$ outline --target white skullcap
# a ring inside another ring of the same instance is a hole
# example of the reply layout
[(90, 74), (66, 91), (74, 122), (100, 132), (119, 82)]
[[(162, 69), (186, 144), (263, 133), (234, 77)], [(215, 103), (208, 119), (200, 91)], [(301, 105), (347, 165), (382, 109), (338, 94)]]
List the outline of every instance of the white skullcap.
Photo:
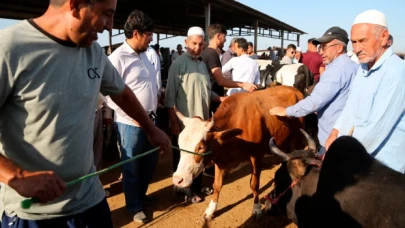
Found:
[(298, 52), (302, 52), (302, 49), (299, 47), (297, 47), (296, 50)]
[(377, 10), (368, 10), (361, 13), (356, 17), (354, 22), (353, 25), (358, 24), (371, 24), (380, 25), (386, 27), (388, 27), (386, 19), (384, 14), (381, 12)]
[(198, 35), (205, 36), (203, 29), (199, 27), (193, 27), (189, 28), (187, 35), (187, 36)]

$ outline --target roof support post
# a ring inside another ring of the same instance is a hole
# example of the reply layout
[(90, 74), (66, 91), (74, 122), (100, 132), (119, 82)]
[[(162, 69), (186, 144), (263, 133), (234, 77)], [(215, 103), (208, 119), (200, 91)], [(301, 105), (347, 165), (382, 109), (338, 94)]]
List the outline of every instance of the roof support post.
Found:
[(257, 20), (255, 21), (254, 32), (254, 51), (256, 54), (257, 50), (257, 40), (258, 34), (259, 20)]
[(160, 33), (157, 33), (157, 39), (156, 43), (159, 44), (160, 38)]
[(109, 39), (109, 45), (107, 53), (109, 56), (112, 52), (112, 30), (113, 29), (109, 30), (109, 36), (108, 34), (109, 38), (108, 41)]
[(209, 42), (208, 33), (208, 27), (210, 26), (211, 22), (211, 6), (209, 2), (206, 7), (205, 5), (204, 11), (205, 21), (205, 37), (207, 42)]
[(297, 34), (297, 47), (301, 46), (300, 45), (300, 34)]
[(281, 48), (280, 53), (281, 51), (280, 56), (283, 56), (284, 52), (284, 30), (281, 30)]

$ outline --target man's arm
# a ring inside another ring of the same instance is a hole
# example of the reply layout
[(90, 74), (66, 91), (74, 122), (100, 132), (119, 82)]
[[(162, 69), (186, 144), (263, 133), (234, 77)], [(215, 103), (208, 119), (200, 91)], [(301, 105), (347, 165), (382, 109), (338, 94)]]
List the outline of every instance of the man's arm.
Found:
[(230, 88), (241, 88), (247, 91), (251, 92), (257, 89), (257, 86), (251, 83), (243, 82), (233, 81), (227, 78), (223, 77), (222, 72), (220, 67), (216, 67), (216, 68), (211, 69), (211, 71), (218, 85)]
[(53, 200), (62, 195), (65, 190), (66, 186), (64, 181), (57, 175), (52, 171), (38, 171), (32, 172), (24, 170), (8, 159), (2, 155), (0, 155), (0, 182), (4, 183), (12, 188), (20, 195), (24, 197), (29, 198), (33, 197), (39, 199), (40, 203), (45, 203)]
[(165, 94), (165, 105), (168, 109), (169, 118), (170, 124), (170, 128), (171, 134), (175, 136), (180, 134), (181, 128), (180, 122), (179, 121), (174, 111), (173, 107), (176, 105), (177, 99), (178, 90), (181, 82), (178, 77), (181, 73), (179, 68), (179, 64), (174, 63), (169, 70), (168, 77)]
[(140, 103), (131, 89), (126, 85), (124, 89), (120, 94), (109, 97), (114, 101), (115, 105), (116, 104), (130, 117), (134, 120), (137, 121), (146, 132), (149, 136), (149, 139), (152, 145), (156, 146), (160, 146), (163, 151), (170, 151), (170, 141), (168, 137), (164, 132), (157, 128), (154, 124), (150, 119)]

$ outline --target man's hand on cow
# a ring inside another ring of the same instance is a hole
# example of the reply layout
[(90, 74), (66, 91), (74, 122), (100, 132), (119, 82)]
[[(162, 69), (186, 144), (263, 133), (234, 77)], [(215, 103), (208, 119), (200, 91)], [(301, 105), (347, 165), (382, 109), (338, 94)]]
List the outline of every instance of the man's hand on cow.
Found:
[(247, 91), (251, 92), (257, 89), (257, 86), (251, 83), (244, 82), (242, 86), (242, 90), (243, 89)]
[(275, 107), (271, 109), (270, 108), (269, 113), (272, 115), (282, 116), (286, 116), (287, 115), (286, 112), (286, 108), (284, 107)]
[(333, 129), (325, 143), (325, 148), (327, 152), (328, 150), (331, 145), (336, 139), (338, 135), (339, 131), (335, 129)]
[(8, 185), (16, 191), (20, 195), (27, 198), (37, 198), (41, 203), (45, 203), (54, 200), (63, 194), (66, 188), (65, 182), (56, 174), (52, 171), (39, 171), (31, 172), (27, 171), (23, 171), (18, 175), (9, 181)]
[(148, 133), (148, 137), (150, 142), (152, 146), (159, 146), (163, 152), (167, 152), (171, 150), (171, 142), (169, 137), (161, 130), (157, 127), (155, 127), (149, 132)]

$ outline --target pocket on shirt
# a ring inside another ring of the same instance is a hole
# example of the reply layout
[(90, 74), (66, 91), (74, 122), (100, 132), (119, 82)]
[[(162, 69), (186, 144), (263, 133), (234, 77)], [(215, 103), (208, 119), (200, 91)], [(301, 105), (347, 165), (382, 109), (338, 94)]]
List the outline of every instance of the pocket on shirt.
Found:
[(355, 120), (354, 124), (357, 125), (366, 123), (369, 119), (373, 103), (374, 97), (373, 95), (368, 95), (370, 96), (360, 96), (360, 97), (357, 102), (357, 106), (353, 111), (354, 120)]

